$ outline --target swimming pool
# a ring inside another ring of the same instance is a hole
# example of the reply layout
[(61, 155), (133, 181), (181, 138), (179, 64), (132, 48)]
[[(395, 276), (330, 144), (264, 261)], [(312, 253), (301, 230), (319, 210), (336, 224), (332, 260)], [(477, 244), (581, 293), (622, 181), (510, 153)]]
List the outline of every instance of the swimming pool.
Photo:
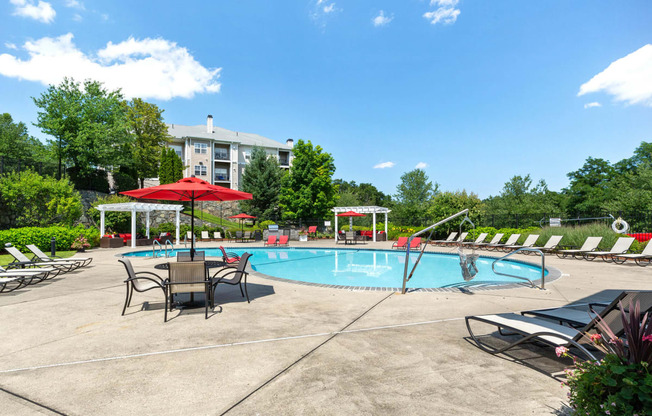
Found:
[[(230, 247), (226, 250), (240, 254), (247, 252), (251, 253), (250, 264), (255, 271), (272, 277), (309, 283), (348, 287), (381, 288), (396, 288), (402, 285), (405, 262), (405, 252), (381, 250), (276, 248), (252, 248)], [(462, 279), (458, 254), (424, 253), (419, 265), (409, 283), (409, 288), (445, 288), (507, 285), (524, 282), (523, 281), (495, 274), (492, 270), (491, 265), (495, 259), (490, 257), (480, 257), (476, 262), (479, 272), (473, 280), (466, 282)], [(532, 264), (516, 261), (496, 263), (496, 269), (502, 272), (527, 278), (534, 281), (541, 278), (541, 268)], [(151, 257), (153, 251), (141, 251), (123, 254), (125, 256)], [(205, 252), (206, 256), (222, 257), (220, 249), (198, 249)], [(418, 253), (411, 253), (409, 261), (409, 271), (415, 263)], [(185, 250), (172, 251), (172, 256), (176, 256), (176, 252)], [(546, 276), (550, 275), (547, 269)]]

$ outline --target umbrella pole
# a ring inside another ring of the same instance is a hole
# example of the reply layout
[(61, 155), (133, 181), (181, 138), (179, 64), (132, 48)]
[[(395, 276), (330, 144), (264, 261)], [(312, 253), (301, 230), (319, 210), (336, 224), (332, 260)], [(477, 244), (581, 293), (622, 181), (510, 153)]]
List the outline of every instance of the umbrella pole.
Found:
[(191, 248), (190, 253), (191, 261), (194, 261), (194, 209), (194, 198), (191, 198)]

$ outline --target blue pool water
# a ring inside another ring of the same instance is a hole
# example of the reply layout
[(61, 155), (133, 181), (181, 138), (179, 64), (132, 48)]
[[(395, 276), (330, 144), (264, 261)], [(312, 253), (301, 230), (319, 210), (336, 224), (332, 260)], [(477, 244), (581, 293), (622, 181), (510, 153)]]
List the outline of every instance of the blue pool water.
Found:
[[(405, 252), (372, 250), (312, 249), (288, 248), (248, 248), (230, 247), (226, 250), (240, 254), (247, 252), (251, 253), (250, 263), (253, 269), (261, 273), (279, 278), (322, 284), (349, 286), (378, 287), (401, 287), (405, 263)], [(494, 259), (480, 257), (476, 263), (479, 271), (475, 278), (468, 283), (463, 280), (457, 255), (433, 253), (425, 253), (408, 286), (412, 288), (434, 288), (457, 287), (477, 285), (497, 285), (514, 283), (523, 281), (495, 274), (490, 267)], [(535, 280), (541, 278), (541, 268), (520, 262), (511, 261), (498, 263), (495, 268), (502, 272)], [(222, 257), (219, 249), (202, 249), (208, 257)], [(125, 253), (125, 256), (152, 257), (152, 251)], [(410, 254), (409, 271), (418, 257), (418, 253)], [(177, 256), (175, 251), (171, 256)]]

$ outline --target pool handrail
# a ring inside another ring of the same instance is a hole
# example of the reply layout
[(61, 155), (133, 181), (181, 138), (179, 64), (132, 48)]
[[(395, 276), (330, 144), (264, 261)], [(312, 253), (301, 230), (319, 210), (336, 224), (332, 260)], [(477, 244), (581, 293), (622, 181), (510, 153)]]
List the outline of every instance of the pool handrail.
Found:
[(533, 281), (527, 278), (497, 271), (496, 272), (495, 265), (499, 262), (505, 260), (509, 257), (518, 252), (523, 251), (527, 251), (534, 252), (540, 255), (542, 260), (541, 265), (541, 286), (539, 289), (545, 290), (545, 255), (542, 250), (534, 248), (527, 247), (523, 247), (511, 252), (506, 255), (495, 260), (492, 264), (492, 271), (497, 274), (500, 275), (514, 278), (528, 281), (532, 286), (533, 288), (537, 288)]
[[(415, 270), (418, 265), (427, 245), (427, 243), (430, 239), (436, 227), (452, 220), (464, 214), (468, 214), (469, 209), (465, 209), (451, 216), (417, 232), (408, 237), (408, 241), (406, 245), (406, 252), (403, 282), (401, 293), (406, 294), (406, 284), (412, 277)], [(411, 271), (408, 276), (408, 270), (410, 250), (410, 246), (413, 239), (423, 234), (430, 230), (430, 234), (427, 239), (426, 242), (421, 249), (420, 253)]]

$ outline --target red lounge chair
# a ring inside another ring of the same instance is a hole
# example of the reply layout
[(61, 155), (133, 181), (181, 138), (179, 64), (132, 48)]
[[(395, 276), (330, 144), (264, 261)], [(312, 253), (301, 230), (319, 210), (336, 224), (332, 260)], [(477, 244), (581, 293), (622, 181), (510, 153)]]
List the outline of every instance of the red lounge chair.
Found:
[(308, 233), (309, 237), (310, 235), (314, 238), (316, 237), (317, 227), (318, 226), (309, 226), (308, 229)]
[(281, 235), (277, 244), (278, 245), (283, 245), (288, 246), (289, 238), (289, 236), (287, 235)]
[(422, 238), (418, 237), (412, 240), (410, 244), (410, 249), (420, 249), (421, 247), (421, 239)]
[(395, 242), (392, 246), (392, 248), (398, 248), (396, 249), (406, 248), (408, 237), (399, 237), (397, 242)]
[(234, 253), (231, 252), (227, 253), (222, 245), (221, 247), (220, 245), (220, 250), (222, 251), (223, 255), (223, 261), (228, 264), (226, 265), (237, 263), (240, 261), (240, 257)]
[(269, 236), (267, 242), (264, 243), (264, 245), (276, 245), (277, 241), (276, 241), (277, 239), (275, 235), (271, 235), (273, 236)]

